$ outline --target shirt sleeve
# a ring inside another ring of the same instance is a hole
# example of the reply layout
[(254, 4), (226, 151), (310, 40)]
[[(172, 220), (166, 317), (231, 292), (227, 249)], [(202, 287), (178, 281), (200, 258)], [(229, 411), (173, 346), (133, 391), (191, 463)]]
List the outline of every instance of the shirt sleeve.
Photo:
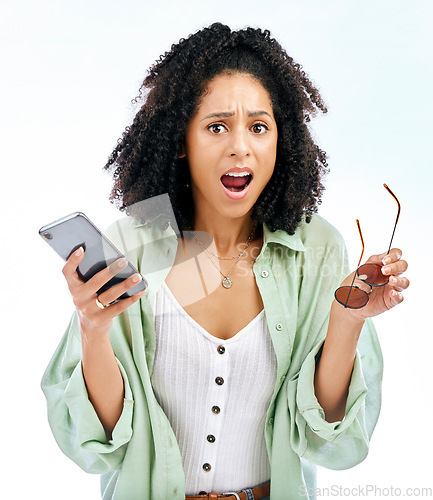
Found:
[(332, 469), (344, 469), (352, 467), (360, 462), (367, 456), (371, 436), (379, 415), (381, 398), (382, 361), (379, 345), (374, 340), (376, 336), (372, 325), (369, 320), (365, 325), (361, 334), (363, 340), (359, 342), (350, 381), (344, 416), (341, 421), (326, 422), (324, 412), (315, 395), (314, 388), (314, 378), (316, 362), (316, 356), (323, 344), (323, 340), (309, 353), (301, 367), (297, 380), (292, 382), (289, 392), (291, 394), (297, 423), (299, 437), (296, 443), (298, 453), (304, 458), (318, 465)]
[(56, 441), (64, 453), (87, 472), (99, 474), (103, 474), (119, 467), (122, 461), (129, 441), (132, 435), (133, 398), (128, 378), (121, 363), (117, 360), (124, 381), (125, 395), (122, 413), (113, 431), (111, 440), (107, 442), (104, 429), (88, 397), (81, 366), (81, 343), (77, 316), (75, 312), (58, 347), (43, 376), (41, 386), (47, 401), (48, 420)]
[[(308, 314), (304, 317), (303, 324), (308, 327), (299, 333), (310, 340), (311, 347), (300, 366), (299, 371), (287, 381), (287, 393), (291, 423), (292, 446), (297, 454), (315, 464), (332, 469), (347, 469), (359, 463), (368, 455), (369, 442), (378, 418), (381, 404), (381, 389), (383, 362), (379, 342), (373, 325), (370, 319), (365, 322), (359, 339), (350, 382), (344, 416), (341, 421), (326, 422), (324, 411), (317, 400), (314, 389), (314, 380), (316, 361), (326, 336), (329, 320), (329, 313), (334, 291), (349, 272), (345, 247), (342, 238), (339, 243), (320, 264), (313, 263), (319, 271), (316, 281), (307, 292), (315, 298), (310, 305)], [(334, 270), (325, 274), (324, 269)]]

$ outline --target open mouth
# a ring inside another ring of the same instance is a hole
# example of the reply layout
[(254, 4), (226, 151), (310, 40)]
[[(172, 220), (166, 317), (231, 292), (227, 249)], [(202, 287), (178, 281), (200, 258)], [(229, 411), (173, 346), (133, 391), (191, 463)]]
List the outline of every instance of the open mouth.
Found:
[(232, 192), (240, 192), (244, 190), (250, 183), (252, 179), (252, 175), (246, 172), (241, 173), (237, 174), (232, 173), (224, 175), (220, 178), (221, 182), (225, 188)]

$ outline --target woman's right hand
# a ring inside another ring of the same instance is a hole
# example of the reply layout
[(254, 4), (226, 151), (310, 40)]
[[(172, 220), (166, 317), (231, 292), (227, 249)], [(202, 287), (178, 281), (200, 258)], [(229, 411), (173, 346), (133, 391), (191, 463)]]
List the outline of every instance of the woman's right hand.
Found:
[(130, 297), (121, 300), (102, 309), (97, 305), (96, 298), (103, 305), (110, 304), (128, 290), (137, 285), (143, 279), (138, 273), (115, 285), (98, 296), (96, 292), (126, 266), (128, 261), (124, 258), (119, 259), (106, 268), (96, 274), (85, 283), (78, 275), (77, 268), (84, 257), (85, 251), (81, 247), (71, 255), (64, 266), (62, 271), (67, 281), (69, 290), (78, 314), (82, 334), (89, 335), (106, 335), (111, 326), (114, 318), (142, 297), (145, 291), (138, 292)]

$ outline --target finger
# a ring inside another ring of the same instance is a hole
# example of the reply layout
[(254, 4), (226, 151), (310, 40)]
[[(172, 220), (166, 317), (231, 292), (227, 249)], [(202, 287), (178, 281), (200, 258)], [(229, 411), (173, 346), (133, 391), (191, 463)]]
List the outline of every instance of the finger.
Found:
[(101, 317), (101, 321), (107, 322), (120, 314), (133, 304), (139, 300), (144, 294), (145, 290), (142, 291), (135, 294), (130, 297), (120, 300), (114, 304), (109, 305), (102, 310), (98, 308), (95, 300), (95, 307), (99, 313)]
[(397, 248), (393, 248), (388, 252), (384, 252), (381, 254), (376, 255), (372, 255), (367, 261), (368, 262), (375, 263), (381, 265), (386, 265), (390, 263), (395, 262), (401, 259), (402, 254), (401, 250)]
[(125, 268), (128, 264), (127, 258), (122, 258), (117, 260), (111, 264), (107, 267), (97, 273), (91, 278), (86, 282), (85, 286), (83, 286), (83, 293), (89, 298), (94, 295), (99, 289), (109, 281), (117, 274)]
[(394, 289), (398, 291), (402, 291), (408, 288), (410, 283), (409, 280), (405, 277), (401, 277), (391, 276), (389, 280), (389, 284), (394, 287)]
[(382, 263), (385, 265), (395, 262), (396, 262), (401, 259), (402, 255), (402, 251), (398, 248), (394, 248), (389, 251), (389, 253), (385, 254), (382, 259)]
[(364, 263), (370, 263), (377, 264), (381, 266), (385, 265), (383, 263), (383, 261), (384, 257), (388, 256), (388, 253), (387, 252), (383, 252), (385, 253), (370, 256)]
[(382, 267), (382, 273), (385, 275), (398, 275), (403, 273), (407, 270), (408, 266), (407, 262), (403, 260), (400, 260), (396, 262)]
[(78, 275), (76, 271), (77, 267), (83, 259), (85, 254), (84, 248), (80, 247), (79, 249), (72, 253), (68, 259), (67, 259), (66, 263), (62, 269), (62, 272), (68, 282), (69, 285), (73, 285), (82, 284), (83, 282)]
[(392, 307), (393, 307), (401, 303), (404, 299), (403, 294), (395, 290), (391, 290), (390, 295), (390, 302)]
[(99, 295), (98, 296), (98, 300), (103, 304), (109, 304), (117, 299), (140, 282), (142, 281), (142, 277), (139, 273), (135, 273), (135, 274), (129, 277), (118, 284), (113, 286), (108, 290)]

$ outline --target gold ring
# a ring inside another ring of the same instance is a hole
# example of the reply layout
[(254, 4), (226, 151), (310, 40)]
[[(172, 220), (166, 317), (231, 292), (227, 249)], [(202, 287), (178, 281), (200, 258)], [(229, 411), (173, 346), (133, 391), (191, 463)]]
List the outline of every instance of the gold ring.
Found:
[(107, 305), (105, 305), (101, 303), (98, 299), (98, 298), (95, 299), (97, 307), (101, 309), (103, 309), (109, 306)]

